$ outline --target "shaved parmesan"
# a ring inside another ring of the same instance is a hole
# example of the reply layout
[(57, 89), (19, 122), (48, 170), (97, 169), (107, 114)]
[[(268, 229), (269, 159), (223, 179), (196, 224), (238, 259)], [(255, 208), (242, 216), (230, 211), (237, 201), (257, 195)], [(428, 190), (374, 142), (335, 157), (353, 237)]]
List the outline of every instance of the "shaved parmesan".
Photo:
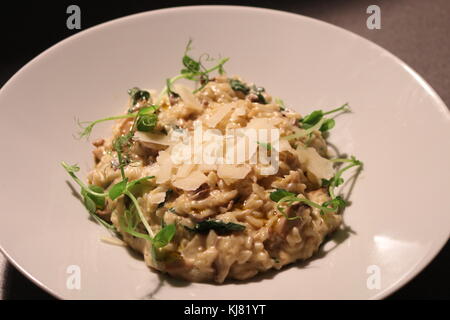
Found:
[(163, 151), (159, 153), (157, 160), (157, 161), (159, 168), (158, 172), (156, 174), (156, 183), (160, 184), (169, 181), (172, 175), (173, 164), (170, 155), (167, 151)]
[(248, 128), (257, 129), (275, 129), (276, 125), (280, 123), (282, 121), (281, 119), (271, 118), (254, 118), (249, 121), (249, 122), (246, 127)]
[(295, 149), (292, 148), (288, 140), (284, 139), (280, 139), (279, 142), (279, 152), (288, 151), (295, 154)]
[(180, 166), (177, 171), (176, 178), (184, 178), (188, 176), (194, 169), (197, 166), (194, 164), (184, 164)]
[(148, 143), (154, 144), (165, 145), (170, 145), (173, 143), (168, 135), (156, 134), (148, 132), (146, 132), (136, 131), (134, 136), (136, 140), (144, 144), (144, 145)]
[(298, 157), (301, 164), (305, 166), (308, 173), (310, 173), (310, 178), (314, 179), (314, 182), (320, 185), (323, 178), (324, 179), (329, 179), (334, 176), (333, 163), (329, 160), (320, 156), (317, 151), (313, 148), (309, 148), (303, 149), (301, 148), (297, 150)]
[(199, 170), (203, 172), (211, 171), (216, 170), (217, 170), (217, 165), (215, 164), (200, 164), (199, 166)]
[(245, 107), (241, 106), (238, 106), (233, 112), (230, 118), (230, 121), (236, 121), (239, 117), (244, 116), (245, 116), (247, 112)]
[(197, 170), (189, 174), (187, 177), (174, 179), (176, 180), (172, 182), (172, 183), (174, 187), (187, 191), (192, 191), (197, 189), (203, 184), (207, 182), (207, 177), (201, 172)]
[(233, 107), (231, 104), (227, 104), (223, 105), (218, 105), (215, 110), (213, 114), (206, 120), (206, 124), (211, 128), (216, 128), (217, 125), (232, 111)]
[(191, 91), (191, 90), (186, 87), (182, 85), (176, 85), (174, 89), (174, 93), (175, 91), (181, 98), (184, 103), (185, 107), (190, 108), (196, 111), (200, 112), (203, 110), (200, 104), (197, 99)]
[(218, 169), (217, 173), (220, 178), (227, 179), (234, 179), (238, 180), (240, 179), (244, 179), (251, 170), (251, 166), (247, 165), (238, 166), (236, 165), (223, 164), (218, 166)]

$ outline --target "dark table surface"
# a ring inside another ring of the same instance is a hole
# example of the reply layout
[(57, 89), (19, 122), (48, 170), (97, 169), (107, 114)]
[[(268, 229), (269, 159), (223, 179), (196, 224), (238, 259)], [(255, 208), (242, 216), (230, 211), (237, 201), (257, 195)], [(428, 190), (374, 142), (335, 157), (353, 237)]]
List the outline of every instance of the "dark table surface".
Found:
[[(313, 17), (339, 26), (356, 33), (380, 45), (397, 56), (411, 66), (433, 87), (448, 106), (450, 106), (450, 65), (449, 61), (450, 53), (450, 0), (369, 0), (363, 0), (255, 1), (144, 1), (129, 0), (125, 2), (97, 1), (62, 1), (21, 2), (9, 3), (7, 9), (2, 2), (0, 13), (0, 25), (2, 45), (0, 52), (0, 85), (2, 85), (27, 62), (47, 48), (76, 32), (66, 28), (66, 8), (72, 4), (80, 5), (82, 16), (82, 30), (103, 22), (130, 14), (159, 8), (197, 4), (232, 4), (264, 7), (287, 11)], [(404, 287), (392, 295), (387, 299), (450, 299), (450, 291), (448, 271), (450, 267), (450, 245), (448, 242), (441, 252), (422, 273)], [(50, 295), (39, 288), (19, 272), (0, 254), (0, 296), (4, 299), (53, 299)], [(366, 8), (374, 3), (381, 8), (381, 30), (369, 30), (366, 25)]]

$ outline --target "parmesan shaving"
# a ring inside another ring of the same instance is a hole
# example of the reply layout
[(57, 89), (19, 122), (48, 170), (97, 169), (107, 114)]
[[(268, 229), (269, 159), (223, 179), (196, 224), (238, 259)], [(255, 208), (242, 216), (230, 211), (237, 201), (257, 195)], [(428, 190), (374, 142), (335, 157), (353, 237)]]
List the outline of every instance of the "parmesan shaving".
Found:
[(161, 151), (158, 156), (157, 161), (159, 166), (159, 170), (156, 174), (156, 183), (161, 184), (166, 182), (170, 180), (172, 174), (173, 164), (170, 155), (167, 151)]
[(163, 145), (170, 145), (173, 143), (169, 137), (170, 136), (160, 134), (156, 134), (148, 132), (146, 132), (136, 131), (134, 136), (136, 140), (144, 144), (149, 143)]
[(311, 148), (303, 149), (301, 148), (297, 150), (298, 157), (301, 164), (305, 166), (307, 171), (312, 175), (311, 179), (314, 179), (317, 184), (321, 184), (322, 179), (329, 179), (334, 176), (333, 163), (329, 160), (320, 156), (315, 148)]
[(206, 124), (211, 128), (216, 128), (217, 125), (232, 111), (233, 107), (231, 104), (227, 104), (223, 105), (218, 105), (215, 110), (213, 114), (206, 120)]
[(184, 164), (180, 166), (177, 171), (176, 178), (184, 178), (188, 176), (194, 169), (197, 166), (193, 164)]
[(194, 95), (188, 88), (182, 85), (176, 85), (174, 89), (174, 93), (175, 91), (181, 98), (186, 108), (189, 108), (194, 110), (198, 112), (202, 112), (202, 108), (196, 97)]
[(236, 165), (223, 164), (218, 166), (218, 170), (217, 173), (220, 178), (227, 179), (236, 179), (234, 180), (244, 179), (251, 170), (251, 166), (247, 165), (238, 166)]
[(277, 124), (278, 124), (282, 121), (281, 119), (273, 118), (252, 118), (247, 125), (247, 128), (258, 129), (275, 129)]
[(187, 177), (183, 178), (177, 178), (172, 184), (177, 188), (187, 191), (192, 191), (197, 189), (203, 184), (207, 182), (207, 178), (201, 171), (197, 170), (189, 174)]

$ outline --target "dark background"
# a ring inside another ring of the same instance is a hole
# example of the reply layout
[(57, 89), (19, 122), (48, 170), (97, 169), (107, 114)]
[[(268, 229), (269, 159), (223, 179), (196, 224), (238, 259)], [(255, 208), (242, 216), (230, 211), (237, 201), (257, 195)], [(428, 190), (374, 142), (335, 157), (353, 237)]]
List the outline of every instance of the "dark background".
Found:
[[(0, 50), (0, 82), (1, 86), (27, 62), (57, 42), (78, 32), (66, 29), (66, 8), (73, 3), (81, 7), (81, 31), (100, 23), (131, 14), (159, 8), (198, 4), (230, 4), (256, 6), (288, 11), (316, 18), (342, 27), (358, 34), (380, 45), (403, 60), (419, 73), (437, 92), (448, 106), (450, 106), (450, 60), (450, 0), (320, 0), (288, 1), (284, 0), (260, 1), (144, 1), (131, 0), (117, 2), (109, 1), (60, 1), (10, 2), (2, 1), (0, 12), (1, 45)], [(450, 267), (450, 244), (448, 244), (425, 270), (407, 285), (392, 295), (387, 299), (450, 299), (449, 273)], [(49, 295), (19, 273), (11, 264), (7, 263), (2, 276), (2, 269), (0, 264), (0, 284), (3, 288), (3, 299), (53, 299)], [(381, 30), (369, 30), (366, 26), (366, 8), (372, 4), (378, 4), (381, 9)]]

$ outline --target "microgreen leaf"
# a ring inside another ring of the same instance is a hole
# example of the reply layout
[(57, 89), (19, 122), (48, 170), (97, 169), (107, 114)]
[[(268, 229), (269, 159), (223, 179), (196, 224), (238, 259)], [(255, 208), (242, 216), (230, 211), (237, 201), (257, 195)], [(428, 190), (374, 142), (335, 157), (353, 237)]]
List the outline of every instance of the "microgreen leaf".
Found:
[(333, 183), (336, 187), (340, 185), (345, 181), (341, 178), (336, 179), (336, 177), (332, 177), (332, 178), (328, 180), (326, 179), (322, 179), (322, 183), (321, 186), (323, 187), (327, 187), (331, 185)]
[(241, 92), (245, 95), (249, 94), (250, 88), (240, 81), (236, 79), (229, 79), (229, 83), (232, 89), (232, 90), (236, 91)]
[(171, 241), (174, 236), (176, 232), (176, 228), (175, 224), (169, 224), (162, 228), (155, 236), (152, 241), (153, 246), (156, 248), (160, 248), (165, 246)]
[(333, 119), (326, 119), (323, 123), (319, 130), (322, 132), (325, 132), (331, 130), (335, 125), (335, 120)]
[(68, 163), (63, 162), (61, 163), (62, 165), (68, 173), (74, 173), (79, 171), (80, 169), (78, 165), (77, 164), (71, 165), (66, 164)]
[(323, 113), (321, 110), (318, 110), (314, 111), (310, 114), (299, 120), (299, 124), (300, 123), (302, 128), (304, 129), (308, 129), (312, 127), (318, 123), (323, 117)]
[(157, 119), (158, 119), (156, 114), (145, 114), (141, 116), (140, 116), (137, 121), (137, 130), (143, 132), (147, 132), (152, 131), (155, 127), (157, 123)]
[[(338, 196), (336, 197), (323, 203), (322, 206), (326, 207), (330, 207), (336, 212), (338, 212), (340, 210), (341, 210), (347, 206), (347, 202), (340, 196)], [(325, 213), (322, 209), (321, 211), (321, 215), (325, 214)]]
[(270, 198), (272, 201), (277, 202), (279, 201), (283, 198), (290, 196), (295, 196), (295, 194), (284, 189), (277, 189), (277, 190), (270, 193)]
[[(86, 189), (82, 188), (81, 193), (81, 194), (85, 200), (87, 197), (90, 201), (91, 199), (95, 206), (95, 210), (92, 212), (95, 212), (97, 208), (101, 210), (104, 209), (105, 205), (105, 197), (107, 196), (99, 196), (91, 194), (86, 191)], [(104, 194), (104, 190), (102, 187), (94, 185), (90, 185), (89, 184), (88, 189), (100, 194)], [(86, 199), (84, 202), (85, 202), (86, 205)]]
[(130, 209), (126, 209), (123, 214), (119, 219), (119, 224), (122, 231), (126, 232), (131, 235), (135, 237), (144, 239), (148, 241), (152, 240), (150, 236), (147, 234), (142, 233), (137, 231), (136, 228), (139, 223), (138, 216), (136, 219), (136, 214), (131, 210)]
[(299, 216), (289, 217), (284, 213), (284, 208), (280, 205), (285, 202), (287, 205), (291, 205), (297, 202), (303, 203), (311, 207), (317, 208), (324, 212), (334, 212), (335, 210), (321, 205), (310, 200), (306, 198), (301, 198), (296, 196), (295, 194), (283, 189), (278, 189), (270, 194), (270, 199), (278, 203), (277, 210), (285, 216), (289, 220), (299, 219)]
[(149, 114), (153, 114), (159, 107), (160, 106), (154, 105), (146, 107), (145, 107), (139, 110), (137, 115), (140, 116)]
[(85, 206), (89, 213), (95, 213), (97, 209), (96, 203), (86, 194), (88, 193), (82, 192), (85, 190), (82, 190), (81, 195), (82, 193), (83, 198), (83, 202)]
[(124, 194), (127, 189), (127, 184), (128, 180), (126, 177), (125, 179), (119, 182), (112, 186), (108, 193), (109, 197), (112, 199), (110, 200), (114, 200), (116, 199), (123, 194)]
[(150, 179), (155, 178), (154, 176), (145, 176), (145, 177), (131, 181), (132, 182), (129, 182), (126, 188), (128, 190), (129, 190), (134, 186)]
[(222, 221), (218, 220), (205, 220), (196, 224), (194, 228), (185, 227), (189, 230), (197, 233), (204, 234), (208, 233), (210, 230), (214, 230), (217, 234), (222, 235), (231, 234), (229, 233), (242, 231), (246, 228), (244, 225), (231, 222), (226, 223)]
[(182, 73), (198, 73), (200, 70), (200, 63), (192, 58), (186, 54), (183, 57), (182, 61), (183, 65), (187, 68), (182, 70)]
[(264, 97), (261, 92), (257, 92), (256, 94), (258, 99), (257, 102), (261, 104), (267, 104), (267, 102), (265, 98)]

